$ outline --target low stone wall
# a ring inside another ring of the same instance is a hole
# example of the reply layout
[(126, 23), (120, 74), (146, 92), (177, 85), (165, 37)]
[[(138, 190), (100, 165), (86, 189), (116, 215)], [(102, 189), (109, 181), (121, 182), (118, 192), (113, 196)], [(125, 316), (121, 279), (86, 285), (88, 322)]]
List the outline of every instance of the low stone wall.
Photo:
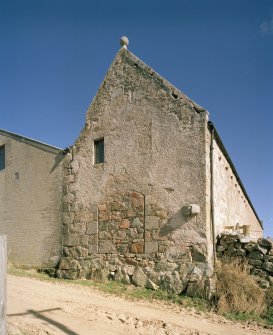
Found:
[(210, 292), (210, 282), (208, 278), (212, 275), (212, 269), (205, 262), (195, 263), (172, 262), (168, 260), (164, 254), (157, 254), (156, 259), (154, 256), (145, 254), (139, 255), (116, 255), (98, 254), (87, 257), (75, 259), (68, 257), (63, 257), (57, 272), (57, 277), (70, 279), (85, 278), (100, 281), (115, 280), (127, 284), (154, 289), (160, 288), (169, 292), (179, 294), (182, 292), (190, 296), (199, 296), (206, 297)]
[(265, 289), (272, 285), (273, 281), (273, 240), (269, 238), (260, 238), (256, 241), (250, 241), (249, 238), (244, 236), (237, 233), (230, 234), (223, 234), (219, 236), (217, 243), (217, 258), (221, 259), (226, 258), (239, 257), (246, 260), (249, 264), (250, 268), (250, 273), (254, 276), (258, 283), (261, 288)]

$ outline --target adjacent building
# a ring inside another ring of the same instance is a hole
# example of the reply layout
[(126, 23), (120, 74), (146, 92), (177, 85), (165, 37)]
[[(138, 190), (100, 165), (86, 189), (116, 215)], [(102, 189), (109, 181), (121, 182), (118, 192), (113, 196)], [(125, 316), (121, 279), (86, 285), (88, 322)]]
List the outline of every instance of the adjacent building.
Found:
[(2, 130), (0, 130), (0, 234), (7, 234), (8, 240), (8, 258), (10, 262), (19, 265), (25, 265), (39, 267), (50, 267), (54, 266), (58, 263), (62, 248), (62, 161), (64, 157), (61, 149), (50, 146), (25, 137)]

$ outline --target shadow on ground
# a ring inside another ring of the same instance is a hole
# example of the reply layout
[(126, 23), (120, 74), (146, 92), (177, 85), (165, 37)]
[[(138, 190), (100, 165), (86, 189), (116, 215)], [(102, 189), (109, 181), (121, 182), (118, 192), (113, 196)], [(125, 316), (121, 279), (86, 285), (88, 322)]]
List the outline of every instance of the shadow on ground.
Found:
[(70, 335), (80, 335), (59, 322), (55, 321), (47, 316), (46, 317), (43, 313), (59, 310), (63, 310), (60, 308), (53, 308), (55, 309), (50, 309), (39, 311), (32, 310), (28, 310), (24, 313), (12, 314), (8, 314), (8, 317), (20, 316), (27, 315), (33, 315), (34, 317), (39, 319), (42, 320), (48, 324), (52, 325), (65, 333), (65, 334)]

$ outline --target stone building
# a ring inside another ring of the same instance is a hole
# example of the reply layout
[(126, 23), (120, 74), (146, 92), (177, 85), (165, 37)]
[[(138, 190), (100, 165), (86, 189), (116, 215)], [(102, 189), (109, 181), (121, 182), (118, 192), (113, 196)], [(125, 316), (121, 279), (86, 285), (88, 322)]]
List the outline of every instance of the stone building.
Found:
[[(262, 225), (213, 124), (208, 120), (208, 112), (187, 97), (129, 51), (125, 44), (117, 54), (96, 96), (88, 109), (84, 128), (76, 141), (64, 156), (60, 151), (48, 150), (46, 154), (52, 161), (44, 172), (45, 166), (38, 166), (40, 179), (51, 170), (55, 160), (55, 174), (49, 176), (57, 181), (48, 186), (57, 198), (56, 202), (38, 207), (38, 198), (36, 213), (45, 210), (48, 220), (45, 229), (58, 229), (52, 241), (57, 239), (61, 248), (61, 259), (57, 273), (59, 277), (72, 278), (80, 277), (104, 279), (110, 276), (121, 281), (149, 287), (159, 286), (174, 292), (191, 292), (197, 282), (209, 286), (208, 278), (212, 275), (215, 256), (215, 243), (217, 235), (226, 230), (240, 230), (252, 240), (262, 236)], [(15, 191), (11, 184), (16, 182), (13, 177), (15, 170), (10, 171), (8, 167), (0, 173), (0, 183), (5, 182), (8, 187), (3, 193), (1, 186), (1, 199), (6, 192), (10, 194), (6, 201), (13, 211), (18, 210), (9, 199)], [(9, 152), (5, 140), (5, 134), (1, 133), (0, 144)], [(0, 234), (3, 232), (3, 217), (5, 210), (1, 208)], [(62, 235), (60, 231), (60, 215), (62, 215)], [(18, 215), (12, 219), (18, 223)], [(21, 234), (18, 230), (10, 235)], [(29, 220), (29, 225), (33, 225), (35, 221)], [(63, 206), (60, 211), (60, 198)], [(11, 168), (14, 161), (10, 160)]]

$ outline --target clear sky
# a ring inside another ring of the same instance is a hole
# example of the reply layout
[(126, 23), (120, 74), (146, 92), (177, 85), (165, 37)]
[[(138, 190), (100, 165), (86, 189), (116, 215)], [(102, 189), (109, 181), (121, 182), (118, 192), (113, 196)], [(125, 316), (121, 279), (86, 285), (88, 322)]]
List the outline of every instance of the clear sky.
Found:
[(116, 0), (111, 1), (85, 0), (0, 0), (0, 128), (62, 148), (71, 146), (84, 124), (85, 113), (119, 48), (119, 40), (122, 35), (128, 35), (130, 42), (129, 49), (179, 89), (209, 111), (210, 115), (232, 159), (259, 216), (264, 223), (266, 236), (273, 234), (273, 0), (267, 0), (149, 0), (128, 1)]

